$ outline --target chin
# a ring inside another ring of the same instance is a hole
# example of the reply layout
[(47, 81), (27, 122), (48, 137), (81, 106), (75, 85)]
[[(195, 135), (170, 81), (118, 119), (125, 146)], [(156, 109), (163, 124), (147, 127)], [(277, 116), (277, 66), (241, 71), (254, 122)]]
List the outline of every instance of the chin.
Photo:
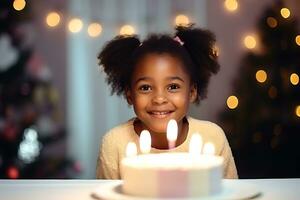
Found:
[(148, 125), (149, 131), (152, 131), (156, 133), (166, 133), (167, 127), (167, 122), (165, 125), (165, 123), (163, 124), (159, 124), (161, 125), (156, 124), (156, 126), (152, 126), (154, 125), (152, 123), (149, 127)]

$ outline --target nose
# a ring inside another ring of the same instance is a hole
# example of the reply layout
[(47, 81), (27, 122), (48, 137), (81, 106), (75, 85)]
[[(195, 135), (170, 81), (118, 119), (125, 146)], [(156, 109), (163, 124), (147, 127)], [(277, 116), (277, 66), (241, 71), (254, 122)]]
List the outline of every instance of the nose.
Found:
[(155, 104), (163, 104), (168, 102), (166, 101), (168, 101), (166, 97), (163, 93), (164, 92), (158, 92), (155, 94), (154, 95), (152, 99), (152, 103)]

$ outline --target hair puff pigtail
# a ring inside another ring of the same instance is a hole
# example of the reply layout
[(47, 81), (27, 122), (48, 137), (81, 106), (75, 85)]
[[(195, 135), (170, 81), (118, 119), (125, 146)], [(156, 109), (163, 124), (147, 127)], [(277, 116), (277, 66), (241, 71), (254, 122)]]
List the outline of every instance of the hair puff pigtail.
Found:
[(197, 101), (199, 102), (199, 99), (204, 99), (207, 95), (207, 88), (210, 78), (212, 74), (216, 74), (220, 68), (215, 50), (215, 43), (216, 41), (215, 36), (212, 32), (198, 28), (193, 28), (193, 24), (189, 26), (177, 26), (175, 36), (179, 37), (182, 42), (184, 43), (183, 46), (189, 54), (194, 65), (194, 72), (193, 76), (194, 81), (197, 85), (198, 93), (198, 97)]
[(118, 36), (106, 44), (100, 53), (98, 57), (99, 61), (99, 65), (102, 65), (105, 72), (107, 76), (106, 80), (109, 85), (111, 85), (111, 89), (112, 94), (116, 93), (117, 95), (124, 94), (126, 88), (128, 83), (128, 74), (131, 70), (132, 66), (132, 56), (135, 50), (140, 46), (140, 42), (137, 36)]

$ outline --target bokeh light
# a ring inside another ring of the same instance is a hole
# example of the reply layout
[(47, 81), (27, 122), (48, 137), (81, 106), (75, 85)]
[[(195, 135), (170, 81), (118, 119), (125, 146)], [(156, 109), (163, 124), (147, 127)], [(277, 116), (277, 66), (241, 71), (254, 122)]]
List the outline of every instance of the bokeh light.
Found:
[(100, 35), (102, 31), (102, 26), (98, 23), (91, 23), (88, 27), (88, 33), (90, 37), (96, 37)]
[(295, 41), (298, 46), (300, 46), (300, 35), (298, 35), (295, 37)]
[(178, 26), (186, 26), (190, 24), (190, 20), (189, 19), (186, 15), (180, 14), (181, 15), (177, 15), (175, 18), (175, 24)]
[(18, 11), (20, 11), (24, 9), (26, 5), (26, 1), (24, 0), (14, 0), (13, 4), (13, 8)]
[(238, 6), (238, 4), (237, 0), (226, 0), (224, 3), (224, 5), (227, 10), (232, 12), (237, 10)]
[(300, 117), (300, 105), (298, 105), (297, 107), (296, 105), (295, 113), (297, 117)]
[(298, 74), (294, 73), (293, 72), (290, 76), (290, 81), (293, 85), (297, 85), (299, 82), (299, 78)]
[(267, 79), (267, 73), (263, 70), (258, 70), (256, 73), (256, 80), (261, 83), (265, 82)]
[(287, 8), (282, 8), (280, 11), (281, 16), (284, 18), (288, 18), (290, 15), (291, 14), (289, 9)]
[(49, 27), (53, 27), (57, 26), (60, 22), (60, 15), (56, 12), (52, 12), (48, 14), (46, 18), (46, 22)]
[(256, 46), (256, 40), (254, 36), (249, 35), (245, 37), (244, 40), (244, 44), (246, 48), (250, 49), (254, 49)]
[(133, 26), (129, 25), (125, 25), (121, 27), (120, 31), (120, 35), (131, 35), (135, 34), (135, 30)]
[(11, 179), (17, 179), (19, 176), (19, 171), (16, 167), (12, 166), (8, 168), (7, 172), (7, 176)]
[(231, 97), (230, 95), (227, 99), (227, 106), (231, 109), (235, 109), (238, 105), (239, 102), (237, 97), (233, 95)]
[(83, 26), (83, 23), (81, 19), (77, 18), (72, 18), (74, 19), (71, 19), (68, 25), (69, 31), (73, 33), (75, 33), (80, 32)]
[(268, 17), (267, 19), (267, 23), (269, 27), (273, 28), (277, 27), (278, 23), (276, 19), (273, 17)]

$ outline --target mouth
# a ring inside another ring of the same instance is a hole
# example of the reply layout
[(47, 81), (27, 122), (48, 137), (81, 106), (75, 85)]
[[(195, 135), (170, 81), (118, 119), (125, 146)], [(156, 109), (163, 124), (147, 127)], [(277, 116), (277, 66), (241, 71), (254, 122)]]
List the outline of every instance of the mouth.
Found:
[(175, 111), (149, 111), (148, 114), (149, 114), (153, 117), (161, 119), (168, 117), (170, 114), (174, 112)]

